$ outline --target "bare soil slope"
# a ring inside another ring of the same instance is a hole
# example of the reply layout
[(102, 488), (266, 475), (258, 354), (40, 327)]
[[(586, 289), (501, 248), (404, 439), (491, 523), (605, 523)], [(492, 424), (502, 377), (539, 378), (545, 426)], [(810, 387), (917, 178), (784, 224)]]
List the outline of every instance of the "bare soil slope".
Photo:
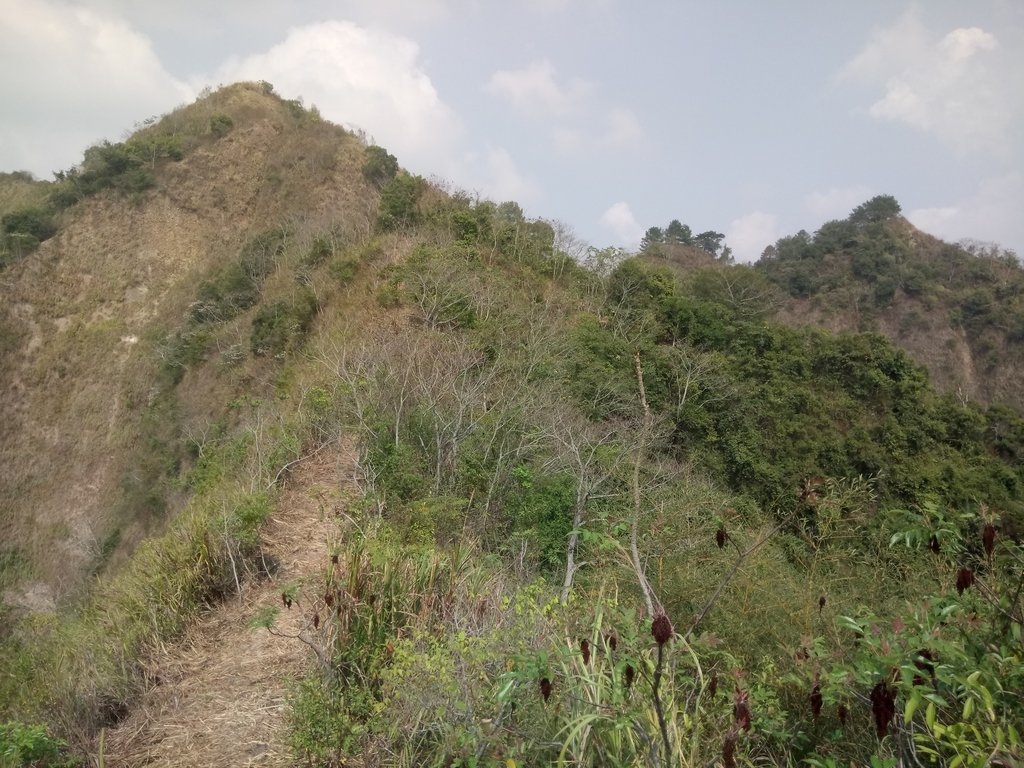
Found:
[[(361, 175), (363, 145), (359, 139), (253, 84), (238, 84), (177, 110), (143, 131), (179, 131), (189, 144), (182, 160), (155, 164), (156, 188), (130, 197), (108, 190), (83, 200), (62, 213), (60, 231), (34, 254), (8, 267), (0, 277), (0, 474), (0, 544), (5, 563), (19, 563), (18, 574), (0, 574), (3, 604), (30, 610), (51, 610), (85, 578), (159, 526), (162, 520), (125, 495), (149, 436), (141, 427), (143, 415), (154, 399), (164, 339), (182, 324), (199, 284), (218, 268), (235, 259), (248, 239), (275, 226), (289, 232), (289, 248), (302, 249), (318, 232), (369, 228), (374, 204)], [(218, 386), (191, 387), (180, 392), (180, 422), (209, 421), (235, 394), (229, 391), (249, 370), (225, 379), (210, 362), (208, 380), (218, 379)], [(230, 115), (234, 127), (224, 136), (211, 135), (207, 122), (214, 113)], [(242, 317), (239, 324), (247, 332), (250, 318)], [(250, 368), (268, 363), (249, 360)]]

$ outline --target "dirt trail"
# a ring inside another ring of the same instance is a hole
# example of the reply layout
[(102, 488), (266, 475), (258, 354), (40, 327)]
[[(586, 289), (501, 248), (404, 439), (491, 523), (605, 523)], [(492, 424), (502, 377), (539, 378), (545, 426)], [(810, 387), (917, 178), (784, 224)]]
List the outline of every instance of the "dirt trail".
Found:
[[(244, 584), (241, 594), (225, 601), (195, 623), (181, 639), (150, 662), (149, 678), (155, 682), (134, 711), (107, 735), (105, 753), (107, 766), (284, 766), (293, 764), (286, 742), (286, 700), (289, 682), (303, 675), (313, 659), (310, 650), (299, 640), (249, 628), (249, 623), (264, 605), (281, 605), (281, 586), (316, 574), (329, 562), (328, 544), (339, 532), (337, 513), (354, 495), (352, 446), (334, 445), (299, 465), (292, 473), (263, 534), (264, 552), (280, 565), (272, 579)], [(280, 614), (274, 627), (284, 635), (295, 635), (309, 618), (296, 605)]]

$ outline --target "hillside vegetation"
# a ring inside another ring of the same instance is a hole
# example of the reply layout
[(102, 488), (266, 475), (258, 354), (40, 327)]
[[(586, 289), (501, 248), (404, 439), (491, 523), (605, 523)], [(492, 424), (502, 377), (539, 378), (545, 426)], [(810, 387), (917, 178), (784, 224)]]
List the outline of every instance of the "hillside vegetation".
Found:
[[(3, 322), (12, 341), (3, 369), (7, 500), (6, 603), (14, 623), (3, 639), (0, 748), (25, 764), (42, 754), (69, 764), (104, 749), (101, 733), (125, 720), (151, 685), (146, 664), (202, 611), (277, 576), (260, 532), (302, 480), (298, 468), (330, 448), (352, 440), (359, 499), (332, 513), (337, 524), (316, 570), (279, 586), (247, 632), (290, 634), (309, 651), (305, 676), (294, 683), (286, 718), (294, 761), (306, 765), (591, 765), (916, 764), (1011, 765), (1023, 758), (1024, 418), (1012, 407), (934, 389), (927, 371), (880, 333), (840, 333), (778, 322), (796, 283), (825, 274), (807, 264), (842, 260), (831, 246), (796, 256), (782, 249), (756, 267), (730, 266), (717, 232), (700, 233), (700, 243), (670, 242), (646, 257), (577, 248), (561, 224), (526, 218), (517, 203), (482, 200), (405, 172), (384, 148), (371, 147), (260, 83), (225, 88), (146, 127), (116, 152), (149, 142), (181, 148), (124, 171), (150, 174), (152, 185), (84, 183), (93, 154), (47, 198), (59, 227), (3, 272), (14, 293)], [(886, 212), (858, 228), (856, 210), (841, 257), (852, 264), (871, 243), (919, 236)], [(1017, 294), (994, 295), (988, 332), (1017, 310)], [(100, 546), (71, 559), (63, 553), (81, 545), (80, 520)], [(33, 583), (63, 598), (41, 606), (24, 598)]]
[(827, 222), (813, 236), (803, 232), (782, 239), (767, 249), (757, 266), (784, 295), (779, 317), (783, 322), (827, 327), (837, 331), (874, 331), (882, 333), (928, 369), (937, 388), (956, 394), (963, 401), (1002, 402), (1020, 409), (1024, 401), (1024, 270), (1014, 254), (997, 247), (974, 243), (951, 245), (919, 231), (899, 215), (900, 207), (892, 197), (880, 196), (855, 209), (847, 219)]

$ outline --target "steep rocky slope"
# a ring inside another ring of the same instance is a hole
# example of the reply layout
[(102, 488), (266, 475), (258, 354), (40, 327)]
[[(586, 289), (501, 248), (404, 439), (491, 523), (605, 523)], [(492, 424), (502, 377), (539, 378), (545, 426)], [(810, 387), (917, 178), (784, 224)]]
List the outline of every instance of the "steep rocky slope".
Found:
[[(5, 469), (0, 478), (0, 522), (5, 549), (4, 602), (34, 609), (50, 609), (86, 575), (160, 525), (164, 515), (160, 476), (165, 468), (142, 470), (140, 464), (178, 461), (166, 444), (210, 424), (230, 399), (233, 382), (267, 369), (266, 361), (252, 361), (227, 374), (192, 375), (181, 382), (159, 418), (146, 421), (147, 410), (159, 398), (167, 337), (183, 325), (198, 284), (235, 260), (248, 240), (274, 227), (284, 228), (297, 247), (307, 245), (315, 233), (366, 230), (372, 220), (372, 202), (361, 173), (363, 145), (358, 139), (259, 86), (244, 84), (227, 88), (171, 114), (137, 134), (172, 137), (185, 146), (182, 159), (153, 161), (155, 188), (129, 196), (110, 190), (87, 197), (61, 213), (59, 231), (33, 254), (9, 266), (2, 274), (0, 320), (4, 346), (0, 374), (0, 453)], [(228, 115), (232, 130), (211, 132), (210, 117)]]

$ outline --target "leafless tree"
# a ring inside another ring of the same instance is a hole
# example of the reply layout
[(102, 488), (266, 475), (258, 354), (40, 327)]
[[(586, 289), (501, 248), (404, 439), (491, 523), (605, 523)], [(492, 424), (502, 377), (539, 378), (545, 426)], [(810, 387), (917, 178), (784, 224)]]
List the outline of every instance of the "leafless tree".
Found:
[(560, 601), (567, 602), (577, 570), (585, 563), (577, 561), (578, 545), (581, 531), (587, 522), (589, 504), (596, 499), (607, 497), (625, 455), (621, 448), (618, 425), (595, 424), (574, 410), (554, 402), (544, 411), (550, 428), (548, 434), (553, 450), (552, 458), (545, 464), (545, 469), (565, 469), (571, 473), (575, 482), (572, 527), (566, 546), (566, 567)]

